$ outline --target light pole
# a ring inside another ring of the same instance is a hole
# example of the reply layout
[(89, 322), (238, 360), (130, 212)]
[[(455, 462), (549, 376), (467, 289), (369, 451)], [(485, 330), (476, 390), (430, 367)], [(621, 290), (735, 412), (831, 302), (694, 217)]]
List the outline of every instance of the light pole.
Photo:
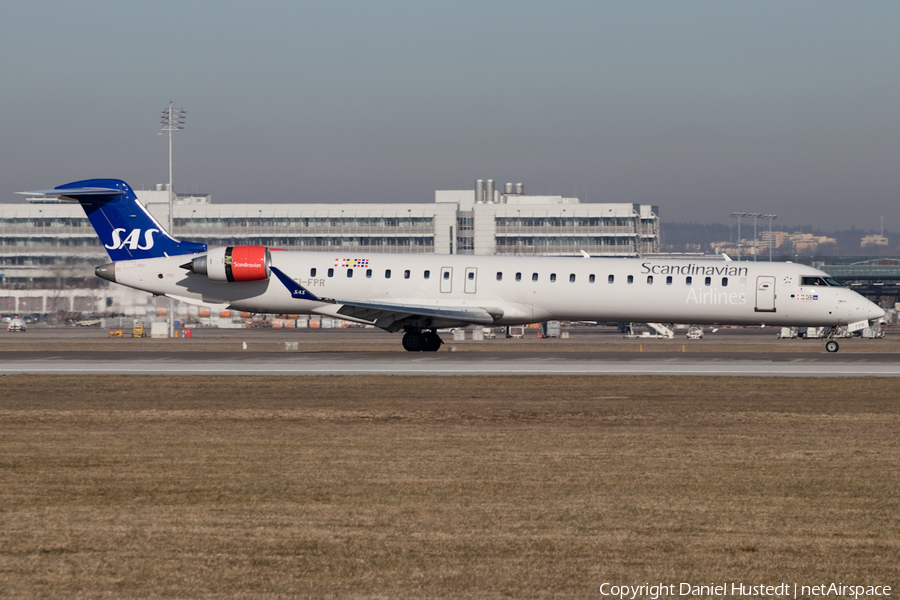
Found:
[[(186, 111), (181, 109), (173, 108), (173, 103), (170, 101), (167, 109), (162, 112), (161, 123), (161, 129), (159, 134), (168, 133), (168, 163), (169, 169), (168, 192), (168, 229), (170, 233), (174, 238), (174, 202), (173, 179), (172, 140), (172, 133), (183, 130)], [(169, 338), (174, 337), (174, 301), (170, 297), (169, 302), (168, 312)]]
[(773, 234), (772, 233), (772, 221), (777, 218), (777, 214), (760, 214), (760, 218), (769, 221), (769, 262), (773, 261), (772, 260)]
[(754, 233), (753, 244), (754, 262), (758, 261), (757, 260), (758, 249), (757, 238), (757, 219), (763, 215), (760, 213), (749, 213), (749, 216), (753, 216), (754, 220)]
[(741, 218), (746, 217), (751, 215), (751, 213), (741, 212), (733, 212), (731, 215), (732, 218), (737, 218), (738, 226), (738, 261), (741, 257), (741, 249), (742, 245), (741, 234)]

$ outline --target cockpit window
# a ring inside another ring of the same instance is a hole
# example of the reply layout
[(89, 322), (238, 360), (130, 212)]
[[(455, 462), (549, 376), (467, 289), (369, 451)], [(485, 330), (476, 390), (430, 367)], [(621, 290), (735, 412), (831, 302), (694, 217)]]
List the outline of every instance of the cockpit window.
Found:
[(825, 280), (828, 284), (830, 286), (841, 287), (845, 287), (841, 283), (833, 278), (829, 277), (825, 278)]
[(837, 282), (830, 278), (829, 279), (835, 283), (829, 283), (825, 278), (812, 276), (805, 276), (801, 278), (801, 285), (806, 286), (825, 286), (834, 285), (841, 286)]

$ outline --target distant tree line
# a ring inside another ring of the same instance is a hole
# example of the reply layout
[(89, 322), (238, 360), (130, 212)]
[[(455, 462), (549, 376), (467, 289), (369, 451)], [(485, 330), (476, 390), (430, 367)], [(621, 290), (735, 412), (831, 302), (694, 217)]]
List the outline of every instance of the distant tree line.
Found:
[[(775, 226), (772, 230), (790, 233), (804, 233), (836, 239), (835, 244), (825, 244), (820, 246), (814, 254), (825, 256), (900, 256), (900, 234), (886, 230), (883, 235), (890, 241), (888, 246), (862, 248), (859, 243), (865, 235), (879, 234), (881, 231), (853, 228), (834, 231), (828, 231), (801, 225), (794, 226)], [(716, 242), (738, 242), (738, 229), (736, 224), (730, 225), (711, 223), (707, 224), (672, 222), (661, 222), (661, 249), (665, 252), (694, 252), (713, 253), (710, 246)], [(788, 260), (794, 254), (790, 241), (778, 248), (774, 248), (774, 255)], [(753, 239), (752, 221), (749, 226), (746, 222), (741, 225), (741, 237), (745, 240)], [(768, 231), (768, 223), (759, 223), (757, 229), (758, 236), (764, 231)]]

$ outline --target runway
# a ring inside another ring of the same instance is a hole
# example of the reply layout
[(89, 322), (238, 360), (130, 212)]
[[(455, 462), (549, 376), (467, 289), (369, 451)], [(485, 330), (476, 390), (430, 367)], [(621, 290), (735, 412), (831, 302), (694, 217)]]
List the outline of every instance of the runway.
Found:
[(230, 351), (208, 352), (130, 351), (5, 351), (0, 352), (0, 374), (193, 375), (423, 375), (474, 376), (501, 375), (645, 375), (694, 376), (887, 377), (900, 377), (900, 356), (893, 353), (864, 353), (828, 354), (824, 352), (789, 354), (739, 353), (702, 353), (678, 354), (657, 352), (619, 354), (587, 352), (560, 353), (556, 352), (469, 352), (411, 353), (389, 352), (250, 352)]

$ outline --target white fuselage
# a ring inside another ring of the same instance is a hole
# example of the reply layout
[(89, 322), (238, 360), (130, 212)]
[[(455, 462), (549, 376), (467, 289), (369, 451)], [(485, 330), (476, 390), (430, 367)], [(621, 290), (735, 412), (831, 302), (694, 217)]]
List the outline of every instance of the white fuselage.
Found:
[[(885, 313), (877, 306), (845, 286), (802, 285), (802, 277), (828, 277), (821, 270), (793, 263), (652, 259), (524, 257), (390, 254), (355, 252), (318, 252), (272, 251), (270, 263), (318, 297), (336, 300), (335, 304), (293, 298), (286, 287), (275, 277), (251, 282), (216, 282), (180, 267), (197, 254), (114, 263), (116, 283), (198, 304), (225, 305), (234, 309), (256, 312), (337, 315), (342, 301), (440, 307), (480, 307), (492, 315), (497, 325), (523, 324), (550, 320), (832, 326), (879, 318)], [(448, 326), (454, 323), (436, 321), (435, 326)]]

